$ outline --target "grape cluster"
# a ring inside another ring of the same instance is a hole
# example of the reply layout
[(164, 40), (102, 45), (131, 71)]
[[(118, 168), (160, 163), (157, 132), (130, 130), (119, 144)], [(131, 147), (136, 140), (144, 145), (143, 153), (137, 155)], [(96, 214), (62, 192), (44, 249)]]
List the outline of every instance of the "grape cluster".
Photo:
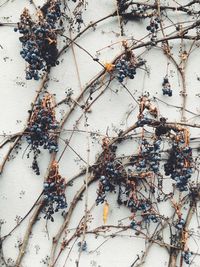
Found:
[(191, 258), (193, 254), (193, 253), (188, 250), (187, 251), (183, 251), (182, 254), (183, 259), (185, 263), (189, 265), (190, 263), (191, 265)]
[(40, 99), (34, 108), (27, 127), (25, 131), (27, 144), (28, 143), (30, 145), (31, 149), (34, 153), (34, 160), (32, 166), (33, 170), (35, 171), (38, 176), (39, 174), (39, 170), (37, 162), (37, 158), (40, 152), (40, 147), (45, 148), (43, 149), (48, 149), (50, 153), (54, 152), (58, 152), (57, 135), (58, 123), (56, 120), (53, 106), (53, 102), (52, 95), (48, 94), (46, 94), (42, 100)]
[(45, 206), (43, 210), (45, 214), (44, 218), (53, 222), (54, 220), (52, 215), (60, 210), (67, 208), (67, 204), (65, 194), (66, 184), (65, 179), (61, 177), (59, 173), (59, 169), (58, 162), (54, 161), (51, 166), (47, 180), (45, 181), (43, 185), (44, 191), (44, 196)]
[(154, 223), (156, 223), (161, 220), (159, 218), (157, 215), (153, 214), (145, 214), (146, 211), (144, 211), (144, 214), (142, 216), (142, 220), (138, 221), (137, 221), (134, 219), (131, 221), (130, 226), (131, 229), (136, 230), (139, 228), (137, 227), (141, 227), (143, 223), (150, 223), (152, 221)]
[(136, 190), (135, 190), (138, 185), (141, 184), (141, 178), (140, 176), (135, 174), (131, 175), (126, 175), (126, 179), (124, 176), (124, 180), (120, 180), (119, 187), (118, 200), (117, 200), (119, 205), (124, 205), (130, 209), (132, 213), (140, 212), (142, 216), (142, 214), (152, 214), (151, 210), (152, 208), (152, 203), (149, 199), (144, 196), (137, 197)]
[(160, 219), (159, 216), (153, 213), (152, 210), (152, 204), (149, 200), (143, 199), (139, 199), (135, 200), (132, 198), (122, 203), (129, 207), (134, 214), (135, 214), (140, 211), (141, 219), (140, 221), (132, 220), (130, 225), (133, 230), (137, 230), (137, 226), (142, 226), (142, 224), (149, 223), (151, 222), (156, 223), (161, 220)]
[[(38, 161), (37, 160), (40, 153), (40, 149), (39, 149), (35, 147), (33, 148), (32, 148), (34, 156), (33, 157), (32, 167), (33, 171), (37, 174), (35, 175), (40, 175), (40, 170), (38, 165)], [(28, 156), (29, 158), (29, 153)]]
[(134, 79), (134, 78), (136, 74), (136, 69), (140, 67), (145, 64), (145, 60), (144, 60), (140, 58), (136, 59), (135, 57), (130, 57), (130, 58), (126, 55), (122, 57), (116, 62), (115, 68), (117, 73), (116, 76), (118, 80), (118, 81), (122, 83), (126, 77), (131, 78), (129, 79)]
[(157, 223), (160, 219), (158, 215), (151, 213), (153, 214), (147, 214), (143, 215), (144, 220), (147, 222), (151, 222), (152, 220), (153, 223)]
[(131, 212), (135, 213), (135, 212), (139, 211), (144, 212), (148, 212), (148, 209), (149, 211), (151, 204), (150, 206), (150, 201), (147, 199), (140, 198), (142, 199), (135, 198), (129, 193), (131, 193), (133, 188), (132, 187), (131, 183), (126, 183), (125, 187), (123, 191), (121, 191), (120, 195), (120, 199), (121, 203), (119, 204), (123, 204), (126, 205), (129, 209), (130, 207)]
[(160, 221), (160, 217), (158, 215), (154, 214), (150, 214), (149, 216), (148, 214), (148, 219), (155, 223), (159, 222)]
[(151, 18), (150, 20), (150, 24), (145, 28), (150, 32), (151, 38), (151, 42), (154, 43), (156, 42), (157, 36), (157, 32), (159, 28), (159, 23), (160, 21), (158, 17), (154, 17), (156, 18)]
[[(99, 180), (99, 187), (97, 191), (97, 195), (96, 204), (98, 205), (99, 203), (103, 204), (106, 199), (106, 192), (115, 192), (115, 186), (118, 184), (122, 174), (120, 173), (122, 172), (120, 164), (115, 162), (109, 161), (105, 162), (101, 168), (101, 174)], [(99, 176), (99, 171), (98, 174)]]
[(50, 66), (54, 66), (59, 63), (57, 60), (58, 53), (57, 44), (57, 40), (58, 30), (56, 24), (61, 17), (62, 13), (60, 8), (61, 2), (60, 0), (48, 0), (46, 4), (38, 10), (38, 21), (33, 21), (30, 15), (29, 10), (25, 8), (23, 12), (20, 17), (20, 21), (17, 25), (19, 26), (13, 30), (18, 31), (22, 35), (19, 39), (22, 44), (22, 49), (20, 53), (22, 57), (28, 63), (28, 67), (26, 69), (26, 79), (29, 80), (34, 79), (39, 81), (41, 71), (46, 71)]
[(138, 221), (137, 221), (134, 219), (132, 220), (130, 224), (130, 228), (134, 230), (137, 230), (138, 227), (142, 226), (143, 223), (150, 223), (152, 221), (154, 223), (156, 223), (160, 221), (160, 218), (155, 214), (151, 213), (145, 209), (142, 211), (145, 213), (141, 214), (142, 218), (142, 220)]
[(159, 164), (161, 159), (160, 150), (161, 140), (159, 139), (155, 140), (152, 145), (145, 139), (144, 138), (141, 142), (139, 156), (138, 161), (136, 164), (136, 171), (139, 172), (143, 172), (149, 170), (155, 172), (153, 173), (158, 173), (159, 171)]
[(170, 85), (168, 77), (165, 77), (163, 80), (162, 86), (164, 87), (162, 89), (163, 95), (167, 95), (171, 97), (172, 95), (171, 85)]
[(55, 23), (60, 19), (62, 14), (61, 9), (61, 1), (59, 0), (48, 0), (47, 3), (46, 3), (42, 6), (40, 10), (41, 10), (43, 16), (46, 20), (51, 26), (53, 28), (55, 27)]
[(80, 240), (77, 244), (79, 248), (79, 251), (87, 251), (87, 242), (85, 241), (81, 242)]
[(176, 222), (175, 227), (176, 229), (181, 230), (182, 230), (185, 224), (185, 220), (182, 218), (178, 218), (180, 219)]
[(178, 141), (174, 141), (171, 149), (169, 155), (169, 159), (168, 157), (167, 163), (164, 164), (165, 175), (170, 175), (172, 179), (176, 181), (176, 187), (181, 191), (187, 191), (188, 189), (188, 182), (191, 177), (192, 173), (192, 148), (188, 146), (183, 146), (183, 140), (176, 140)]
[(131, 229), (136, 230), (137, 228), (138, 223), (134, 220), (132, 220), (130, 224)]
[(94, 174), (97, 178), (99, 181), (99, 187), (97, 191), (97, 195), (96, 204), (103, 203), (106, 199), (106, 192), (111, 192), (115, 191), (115, 186), (120, 183), (120, 181), (122, 178), (122, 173), (123, 171), (120, 162), (116, 162), (115, 159), (116, 146), (112, 145), (113, 146), (109, 146), (108, 140), (104, 139), (103, 141), (103, 145), (102, 146), (104, 150), (103, 157), (103, 161), (100, 162), (98, 167), (94, 169)]
[(157, 223), (160, 219), (153, 208), (153, 204), (149, 198), (142, 194), (137, 195), (137, 188), (142, 185), (145, 180), (151, 177), (152, 173), (159, 174), (159, 165), (161, 158), (160, 153), (161, 139), (155, 139), (151, 144), (145, 139), (143, 139), (140, 148), (139, 155), (132, 160), (131, 163), (133, 170), (131, 169), (126, 170), (124, 166), (120, 160), (116, 160), (116, 152), (117, 146), (109, 145), (109, 141), (105, 139), (102, 146), (103, 150), (102, 156), (99, 163), (94, 169), (93, 172), (96, 178), (99, 182), (99, 186), (97, 192), (96, 205), (104, 203), (106, 200), (106, 193), (111, 192), (117, 193), (117, 201), (119, 205), (125, 205), (136, 216), (140, 216), (141, 220), (135, 220), (135, 216), (130, 223), (130, 228), (136, 230), (144, 224), (152, 222)]

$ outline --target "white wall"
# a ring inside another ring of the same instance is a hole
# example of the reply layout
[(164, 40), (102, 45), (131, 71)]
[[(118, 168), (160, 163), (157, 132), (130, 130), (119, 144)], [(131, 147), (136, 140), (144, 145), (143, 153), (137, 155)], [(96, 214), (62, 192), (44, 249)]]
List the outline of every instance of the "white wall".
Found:
[[(25, 62), (20, 56), (21, 44), (18, 39), (20, 34), (14, 32), (12, 26), (1, 26), (0, 31), (0, 57), (1, 63), (0, 86), (0, 127), (1, 141), (5, 138), (4, 134), (9, 135), (23, 130), (28, 116), (27, 112), (42, 81), (25, 81)], [(91, 112), (87, 114), (88, 127), (85, 127), (85, 120), (83, 115), (77, 128), (87, 132), (75, 132), (70, 141), (70, 146), (87, 162), (89, 141), (89, 165), (93, 164), (101, 150), (101, 135), (91, 136), (86, 133), (92, 131), (111, 137), (116, 136), (119, 129), (124, 130), (136, 122), (138, 113), (138, 106), (123, 86), (115, 79), (91, 108)], [(42, 151), (39, 161), (41, 176), (36, 176), (31, 168), (32, 156), (27, 160), (27, 143), (23, 137), (17, 152), (12, 153), (11, 159), (7, 162), (0, 178), (0, 217), (2, 221), (1, 236), (4, 236), (11, 231), (19, 219), (24, 217), (38, 197), (42, 190), (44, 178), (50, 158), (48, 152)], [(157, 47), (141, 48), (134, 51), (135, 55), (141, 55), (147, 61), (146, 65), (148, 73), (143, 69), (139, 69), (134, 80), (128, 80), (124, 83), (137, 100), (145, 91), (149, 92), (151, 98), (155, 96), (169, 104), (181, 107), (182, 101), (180, 94), (182, 88), (180, 76), (172, 62), (164, 56), (160, 43)], [(138, 255), (142, 257), (142, 252), (148, 244), (139, 236), (133, 237), (136, 233), (132, 230), (128, 230), (111, 239), (110, 232), (106, 232), (97, 238), (91, 234), (87, 234), (85, 238), (88, 248), (86, 252), (81, 252), (80, 267), (130, 267)], [(120, 41), (128, 39), (128, 45), (132, 44), (131, 38), (138, 40), (148, 34), (146, 29), (149, 19), (132, 21), (124, 25), (125, 36), (120, 36), (118, 17), (113, 17), (98, 24), (95, 30), (91, 29), (75, 41), (82, 47), (91, 53), (95, 58), (97, 54), (102, 65), (111, 61), (124, 50)], [(58, 212), (55, 216), (54, 223), (45, 221), (42, 214), (38, 215), (40, 219), (35, 223), (28, 244), (25, 255), (20, 266), (26, 267), (39, 266), (45, 266), (43, 260), (50, 255), (52, 240), (64, 219)], [(70, 88), (74, 90), (73, 99), (77, 97), (81, 91), (71, 47), (60, 58), (61, 64), (51, 69), (47, 89), (50, 93), (54, 94), (57, 103), (65, 97), (65, 91)], [(199, 68), (199, 53), (198, 42), (195, 42), (186, 67), (186, 80), (187, 96), (186, 109), (199, 115), (200, 107), (199, 103), (200, 83), (196, 78), (200, 77)], [(96, 75), (102, 70), (101, 66), (91, 58), (82, 50), (74, 44), (74, 48), (82, 89)], [(84, 23), (81, 28), (82, 31), (91, 21), (95, 21), (116, 10), (116, 1), (102, 1), (88, 0), (88, 5), (83, 13)], [(15, 262), (19, 252), (19, 243), (23, 240), (32, 212), (3, 243), (3, 253), (7, 262), (10, 258)], [(35, 10), (30, 1), (11, 0), (1, 6), (6, 1), (1, 0), (0, 5), (0, 22), (17, 22), (24, 7), (28, 7), (33, 14)], [(59, 163), (61, 175), (68, 181), (87, 165), (68, 147)], [(90, 213), (91, 221), (87, 223), (90, 230), (102, 225), (103, 205), (95, 206), (96, 192), (98, 184), (94, 183), (88, 188), (88, 208), (93, 207)], [(163, 267), (168, 266), (169, 254), (164, 248), (154, 244), (150, 250), (143, 266)], [(118, 225), (118, 221), (131, 215), (130, 211), (124, 206), (119, 207), (116, 201), (116, 195), (108, 194), (109, 211), (107, 225)], [(80, 239), (74, 244), (75, 238), (64, 251), (55, 266), (76, 266), (76, 261), (79, 255), (77, 243)], [(194, 232), (189, 241), (189, 247), (195, 253), (199, 254), (199, 226), (198, 222), (199, 214), (199, 203), (189, 227), (189, 233)], [(60, 241), (64, 238), (68, 239), (84, 215), (85, 194), (83, 200), (79, 202), (74, 210), (70, 223)], [(180, 122), (181, 113), (179, 108), (169, 106), (159, 101), (154, 102), (161, 116), (167, 117), (169, 122)], [(125, 141), (119, 148), (117, 153), (119, 156), (124, 154), (128, 155), (137, 153), (138, 139)], [(67, 187), (66, 195), (69, 206), (75, 194), (84, 181), (84, 176), (80, 176), (72, 187)], [(173, 97), (162, 96), (162, 84), (163, 78), (166, 74), (167, 64), (169, 77), (173, 91)], [(187, 21), (186, 25), (190, 25), (195, 19), (177, 11), (167, 13), (171, 20), (177, 22)], [(66, 123), (63, 129), (71, 130), (82, 113), (81, 108), (77, 107)], [(64, 140), (70, 139), (71, 131), (63, 131), (60, 136), (58, 158), (64, 149)], [(160, 203), (160, 213), (166, 216), (172, 214), (173, 210), (170, 203)], [(179, 52), (181, 40), (171, 41), (173, 55), (180, 63)], [(196, 137), (196, 141), (191, 141), (191, 146), (195, 148), (199, 146), (199, 129), (190, 127), (192, 137)], [(199, 123), (199, 117), (186, 111), (186, 123)], [(58, 121), (69, 108), (67, 105), (62, 105), (57, 108), (56, 114)], [(0, 149), (0, 158), (2, 163), (9, 148), (10, 143)], [(200, 266), (200, 258), (197, 254), (193, 259), (191, 266)], [(163, 5), (175, 6), (177, 1), (161, 1)], [(191, 41), (183, 41), (182, 45), (186, 50), (190, 49)], [(65, 40), (59, 37), (58, 46), (62, 48)], [(171, 21), (164, 17), (164, 26), (171, 25)], [(126, 219), (122, 221), (124, 225), (129, 225), (130, 220)], [(170, 33), (175, 31), (174, 26), (165, 31)], [(107, 74), (102, 76), (102, 82), (109, 78)], [(65, 23), (66, 35), (69, 35), (66, 21)], [(38, 0), (34, 2), (38, 5), (44, 2)], [(74, 3), (69, 2), (69, 6), (73, 9)], [(68, 261), (63, 265), (70, 250)], [(86, 94), (80, 104), (82, 105), (87, 96)], [(189, 1), (179, 1), (183, 5)], [(199, 4), (196, 4), (196, 10), (199, 10)], [(146, 37), (143, 41), (148, 41), (150, 37)], [(169, 242), (166, 231), (166, 242)], [(115, 233), (119, 229), (111, 229)], [(162, 38), (160, 31), (158, 38)], [(76, 36), (76, 31), (71, 35)], [(191, 35), (197, 34), (193, 31)], [(194, 175), (196, 179), (197, 171)]]

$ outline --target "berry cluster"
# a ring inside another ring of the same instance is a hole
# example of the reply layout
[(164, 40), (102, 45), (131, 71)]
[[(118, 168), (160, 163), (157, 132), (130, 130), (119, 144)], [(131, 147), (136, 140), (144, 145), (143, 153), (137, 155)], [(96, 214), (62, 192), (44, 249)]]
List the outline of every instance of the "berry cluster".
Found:
[(103, 203), (106, 199), (106, 192), (111, 192), (115, 191), (115, 187), (118, 183), (119, 185), (120, 180), (122, 177), (122, 167), (120, 163), (119, 162), (115, 162), (115, 156), (116, 146), (109, 146), (109, 142), (107, 139), (103, 139), (103, 144), (102, 146), (104, 150), (103, 158), (104, 158), (102, 162), (101, 161), (99, 165), (94, 171), (95, 175), (99, 181), (99, 187), (97, 191), (97, 195), (96, 204)]
[(133, 219), (130, 224), (131, 229), (136, 230), (137, 228), (137, 222)]
[[(160, 219), (157, 214), (150, 213), (150, 209), (146, 209), (144, 204), (143, 214), (142, 212), (141, 214), (142, 220), (138, 221), (137, 222), (134, 218), (131, 222), (130, 225), (131, 229), (136, 230), (137, 230), (139, 226), (140, 228), (142, 225), (142, 223), (150, 223), (152, 221), (154, 223), (156, 223), (161, 220)], [(141, 210), (140, 206), (138, 210)], [(135, 209), (137, 210), (136, 206)]]
[(116, 74), (118, 81), (122, 83), (126, 77), (131, 78), (129, 79), (134, 79), (134, 78), (136, 74), (136, 69), (140, 67), (145, 64), (145, 60), (144, 60), (140, 58), (136, 59), (134, 55), (124, 55), (117, 61), (115, 67), (117, 74)]
[(131, 163), (132, 168), (133, 171), (125, 169), (121, 161), (116, 160), (116, 146), (110, 145), (108, 139), (104, 139), (102, 147), (104, 152), (103, 153), (99, 163), (93, 171), (95, 175), (99, 182), (99, 186), (97, 192), (96, 205), (104, 203), (106, 200), (106, 193), (111, 192), (118, 193), (117, 199), (118, 205), (124, 205), (130, 209), (130, 211), (136, 215), (141, 217), (141, 220), (135, 220), (135, 218), (131, 221), (130, 226), (134, 230), (146, 223), (152, 222), (157, 223), (160, 219), (153, 208), (153, 204), (150, 199), (143, 194), (137, 194), (137, 188), (142, 186), (145, 181), (152, 177), (153, 174), (159, 174), (159, 165), (161, 157), (160, 154), (161, 139), (155, 139), (151, 144), (144, 138), (141, 144), (139, 154)]
[(142, 178), (138, 176), (134, 174), (134, 175), (129, 176), (127, 180), (123, 183), (122, 182), (119, 189), (118, 204), (122, 204), (128, 207), (134, 214), (139, 211), (140, 212), (144, 214), (145, 213), (150, 213), (150, 212), (152, 205), (151, 201), (149, 199), (141, 197), (138, 198), (136, 192), (136, 186), (140, 184), (141, 179)]
[(26, 71), (26, 79), (28, 80), (32, 79), (39, 80), (40, 76), (39, 77), (40, 71), (46, 71), (50, 66), (54, 66), (58, 64), (57, 57), (58, 56), (57, 41), (58, 30), (56, 26), (57, 23), (61, 17), (61, 8), (60, 10), (61, 0), (48, 0), (46, 4), (38, 10), (37, 14), (38, 18), (38, 21), (33, 21), (30, 15), (29, 10), (25, 8), (23, 12), (20, 17), (20, 22), (18, 23), (18, 27), (13, 30), (18, 31), (22, 35), (19, 39), (22, 44), (22, 49), (20, 52), (21, 55), (28, 64)]
[(101, 175), (99, 179), (99, 184), (98, 195), (96, 201), (97, 206), (99, 203), (103, 204), (106, 198), (106, 192), (110, 192), (114, 191), (115, 187), (113, 183), (112, 184), (111, 179), (115, 179), (117, 177), (118, 173), (118, 172), (115, 168), (114, 164), (113, 164), (109, 162), (106, 164), (105, 165), (105, 175)]
[(152, 221), (153, 223), (157, 223), (160, 219), (158, 215), (151, 213), (153, 214), (149, 213), (151, 214), (147, 214), (143, 215), (143, 219), (144, 218), (146, 222), (148, 222)]
[(135, 216), (137, 212), (137, 216), (138, 215), (140, 214), (141, 218), (141, 220), (136, 221), (135, 219), (131, 221), (130, 226), (133, 230), (137, 229), (138, 226), (142, 226), (142, 224), (150, 223), (151, 222), (156, 223), (160, 220), (159, 216), (152, 212), (152, 205), (153, 205), (149, 200), (145, 199), (139, 199), (129, 198), (129, 199), (124, 201), (123, 204), (129, 207), (134, 214)]
[(139, 154), (138, 161), (136, 164), (136, 171), (139, 172), (146, 172), (147, 170), (152, 171), (155, 173), (158, 173), (159, 171), (159, 164), (161, 159), (160, 150), (161, 140), (156, 140), (151, 144), (145, 139), (144, 138), (141, 142)]
[(45, 149), (48, 149), (50, 153), (58, 151), (57, 136), (56, 130), (58, 129), (58, 122), (56, 121), (54, 109), (53, 104), (53, 100), (52, 95), (48, 94), (46, 94), (43, 98), (43, 99), (38, 101), (33, 110), (27, 127), (25, 131), (26, 135), (26, 139), (28, 143), (31, 147), (31, 151), (35, 152), (34, 153), (34, 160), (32, 166), (33, 170), (35, 171), (38, 176), (39, 174), (39, 170), (37, 162), (37, 157), (40, 152), (39, 148), (42, 147)]
[(182, 254), (183, 259), (185, 263), (189, 265), (190, 263), (191, 265), (191, 258), (193, 254), (193, 253), (188, 250), (187, 251), (183, 251)]
[(192, 155), (192, 148), (188, 146), (188, 143), (184, 145), (182, 144), (185, 143), (182, 133), (179, 133), (177, 137), (173, 142), (172, 147), (170, 151), (168, 161), (167, 159), (167, 163), (164, 164), (165, 175), (170, 175), (172, 179), (176, 181), (176, 187), (181, 191), (187, 191), (188, 189), (188, 182), (191, 177), (192, 173), (192, 160), (193, 162)]
[(162, 89), (163, 95), (167, 95), (171, 97), (172, 95), (171, 85), (170, 85), (168, 77), (166, 76), (163, 80), (162, 86), (164, 87)]
[(150, 24), (145, 28), (150, 32), (151, 38), (151, 42), (154, 43), (156, 42), (157, 36), (157, 32), (159, 28), (159, 23), (160, 21), (158, 17), (153, 18), (153, 16), (150, 20)]
[(176, 222), (175, 227), (176, 229), (181, 230), (182, 230), (185, 224), (185, 220), (182, 218), (178, 218), (180, 219)]
[(77, 244), (79, 248), (79, 251), (87, 251), (87, 242), (85, 241), (81, 242), (80, 240)]
[(44, 188), (44, 196), (45, 206), (43, 210), (45, 214), (44, 218), (48, 220), (50, 219), (53, 223), (54, 220), (52, 215), (56, 212), (60, 211), (59, 210), (67, 208), (67, 204), (65, 194), (66, 184), (65, 179), (61, 177), (59, 173), (59, 169), (58, 162), (54, 161), (51, 166), (47, 180), (45, 181), (43, 186)]

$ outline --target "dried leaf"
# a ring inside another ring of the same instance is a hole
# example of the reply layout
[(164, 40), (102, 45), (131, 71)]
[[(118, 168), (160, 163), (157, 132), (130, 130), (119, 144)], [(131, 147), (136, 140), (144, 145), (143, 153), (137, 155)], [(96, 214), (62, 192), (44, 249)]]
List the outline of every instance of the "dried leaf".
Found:
[(105, 66), (106, 71), (109, 72), (110, 72), (114, 69), (115, 65), (111, 63), (106, 63)]
[(108, 216), (109, 208), (109, 204), (106, 202), (105, 202), (103, 210), (103, 219), (104, 225), (106, 223)]
[(184, 62), (186, 59), (187, 61), (188, 55), (187, 51), (185, 51), (181, 54), (181, 58)]

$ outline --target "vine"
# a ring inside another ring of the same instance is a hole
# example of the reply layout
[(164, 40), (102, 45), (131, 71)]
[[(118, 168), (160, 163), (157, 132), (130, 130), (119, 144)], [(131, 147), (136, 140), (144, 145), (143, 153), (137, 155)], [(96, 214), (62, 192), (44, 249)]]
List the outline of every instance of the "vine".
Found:
[[(0, 22), (1, 27), (14, 27), (13, 35), (18, 35), (22, 50), (18, 52), (26, 66), (24, 76), (30, 88), (32, 83), (38, 88), (28, 111), (28, 116), (20, 132), (9, 134), (3, 133), (0, 145), (3, 155), (0, 166), (1, 182), (6, 183), (6, 168), (11, 168), (21, 153), (24, 162), (32, 158), (31, 167), (43, 185), (31, 206), (8, 232), (4, 231), (3, 215), (0, 224), (0, 262), (1, 266), (18, 267), (25, 266), (30, 251), (28, 249), (39, 223), (43, 225), (49, 238), (48, 243), (51, 247), (46, 258), (39, 262), (51, 267), (72, 265), (69, 260), (75, 250), (77, 254), (72, 266), (82, 266), (83, 253), (88, 256), (104, 249), (105, 244), (115, 238), (115, 247), (120, 237), (123, 241), (128, 236), (134, 243), (141, 239), (146, 248), (125, 263), (124, 266), (146, 266), (151, 259), (151, 249), (156, 246), (167, 253), (167, 267), (197, 266), (200, 262), (198, 248), (199, 206), (199, 138), (197, 134), (200, 127), (199, 121), (198, 107), (189, 107), (188, 103), (194, 95), (189, 82), (192, 57), (199, 54), (199, 19), (200, 9), (199, 1), (188, 1), (185, 5), (173, 0), (140, 1), (118, 0), (108, 4), (113, 6), (107, 15), (88, 22), (93, 5), (90, 1), (76, 0), (47, 0), (43, 5), (37, 6), (33, 1), (29, 1), (22, 11), (18, 22)], [(11, 238), (16, 235), (24, 222), (28, 223), (18, 247), (16, 260), (11, 260), (4, 248)], [(111, 42), (108, 36), (106, 47), (99, 43), (96, 51), (83, 41), (98, 33), (115, 36)], [(101, 111), (95, 112), (101, 106), (110, 112), (106, 116), (95, 123), (95, 131), (91, 127)], [(67, 80), (63, 86), (62, 78), (58, 78), (58, 86), (53, 82), (66, 66), (69, 73), (65, 73)], [(111, 101), (118, 101), (120, 111), (126, 119), (121, 122)], [(89, 71), (90, 64), (99, 71), (92, 77)], [(0, 6), (2, 10), (8, 6), (12, 6), (12, 1), (6, 1)], [(86, 69), (80, 62), (82, 56), (88, 59)], [(88, 241), (91, 236), (95, 236), (102, 243)], [(155, 72), (155, 62), (151, 61), (152, 53), (156, 62), (156, 79), (152, 77)], [(114, 206), (119, 208), (120, 217), (114, 212)], [(77, 76), (70, 76), (71, 66)], [(84, 72), (88, 79), (83, 87)], [(110, 31), (111, 22), (115, 24), (115, 29)], [(155, 57), (156, 53), (160, 55), (161, 62)], [(174, 110), (180, 113), (178, 120)], [(131, 109), (126, 111), (128, 101)], [(43, 164), (48, 158), (48, 167)], [(73, 89), (67, 86), (73, 82)], [(57, 225), (52, 234), (53, 225)], [(20, 152), (25, 144), (25, 151)], [(108, 96), (111, 100), (108, 105)], [(110, 119), (109, 125), (106, 118)], [(73, 158), (75, 163), (70, 163)], [(96, 11), (92, 10), (93, 16)]]

